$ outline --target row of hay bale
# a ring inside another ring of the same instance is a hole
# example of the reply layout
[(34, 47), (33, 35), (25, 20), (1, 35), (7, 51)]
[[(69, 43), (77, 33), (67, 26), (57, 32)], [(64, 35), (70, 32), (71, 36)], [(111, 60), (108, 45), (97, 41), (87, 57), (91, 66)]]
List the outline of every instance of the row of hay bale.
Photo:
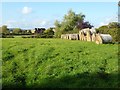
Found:
[(85, 41), (94, 42), (98, 43), (96, 44), (108, 43), (112, 42), (112, 38), (110, 34), (102, 34), (96, 33), (96, 30), (92, 28), (93, 29), (85, 28), (87, 29), (83, 29), (79, 31), (79, 34), (62, 34), (61, 37), (63, 39), (78, 40)]
[(75, 40), (79, 40), (79, 34), (62, 34), (61, 37), (62, 39), (66, 39)]

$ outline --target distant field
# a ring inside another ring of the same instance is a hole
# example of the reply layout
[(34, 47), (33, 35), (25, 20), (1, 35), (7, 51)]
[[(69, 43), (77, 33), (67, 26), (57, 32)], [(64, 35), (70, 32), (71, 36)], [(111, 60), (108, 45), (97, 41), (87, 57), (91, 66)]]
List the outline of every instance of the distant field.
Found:
[(94, 43), (90, 42), (76, 41), (57, 39), (42, 39), (30, 38), (26, 39), (22, 38), (5, 38), (3, 39), (2, 40), (2, 57), (3, 61), (2, 72), (2, 78), (3, 88), (8, 87), (19, 87), (42, 88), (46, 87), (51, 88), (55, 88), (59, 87), (64, 88), (83, 88), (90, 87), (117, 87), (118, 83), (118, 45), (116, 44), (106, 44), (98, 45)]

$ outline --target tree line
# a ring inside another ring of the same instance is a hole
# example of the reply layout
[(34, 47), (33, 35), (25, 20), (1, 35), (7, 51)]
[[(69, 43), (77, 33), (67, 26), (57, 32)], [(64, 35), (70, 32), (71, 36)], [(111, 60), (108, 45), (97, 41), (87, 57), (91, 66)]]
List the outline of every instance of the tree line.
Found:
[(7, 28), (7, 25), (2, 25), (4, 26), (0, 27), (0, 33), (4, 35), (11, 35), (9, 34), (14, 35), (27, 35), (31, 34), (31, 30), (23, 30), (19, 28), (14, 28), (12, 31)]
[(35, 32), (33, 34), (31, 30), (23, 30), (19, 28), (14, 28), (11, 32), (11, 30), (7, 28), (7, 25), (2, 25), (4, 26), (0, 27), (0, 34), (1, 34), (3, 38), (8, 37), (13, 37), (13, 35), (26, 35), (26, 36), (25, 37), (29, 37), (31, 36), (27, 36), (28, 35), (34, 35), (34, 37), (41, 38), (50, 38), (54, 37), (54, 32), (52, 28), (50, 28), (46, 29), (43, 33), (39, 33)]

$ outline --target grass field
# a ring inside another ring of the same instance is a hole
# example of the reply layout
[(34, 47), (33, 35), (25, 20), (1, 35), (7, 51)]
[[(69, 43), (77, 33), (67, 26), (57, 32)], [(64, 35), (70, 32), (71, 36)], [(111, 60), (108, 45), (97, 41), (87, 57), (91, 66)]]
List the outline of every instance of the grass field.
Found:
[(20, 87), (33, 88), (77, 88), (96, 87), (118, 87), (118, 45), (116, 44), (104, 44), (98, 45), (94, 43), (90, 42), (75, 41), (58, 39), (42, 39), (30, 38), (26, 39), (22, 38), (5, 38), (7, 39), (2, 39), (2, 61), (3, 59), (2, 66), (2, 78), (3, 88), (10, 87), (17, 87), (22, 88)]

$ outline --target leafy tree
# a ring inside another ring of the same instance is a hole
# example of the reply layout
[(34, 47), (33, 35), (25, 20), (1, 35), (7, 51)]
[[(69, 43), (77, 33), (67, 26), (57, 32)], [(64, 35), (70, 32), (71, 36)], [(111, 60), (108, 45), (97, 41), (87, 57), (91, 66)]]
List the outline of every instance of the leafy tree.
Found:
[(55, 26), (55, 31), (56, 29), (55, 34), (56, 37), (60, 37), (61, 33), (62, 34), (60, 29), (61, 27), (61, 25), (59, 21), (57, 19), (54, 24)]
[(56, 19), (55, 23), (54, 23), (57, 28), (60, 28), (61, 26), (60, 22), (57, 20)]
[(3, 25), (0, 31), (2, 34), (9, 34), (9, 30), (6, 25)]
[(22, 34), (24, 35), (27, 34), (27, 30), (22, 30), (21, 33)]
[(57, 19), (54, 24), (56, 28), (55, 36), (58, 37), (62, 36), (61, 35), (61, 34), (68, 33), (75, 33), (79, 31), (81, 29), (86, 28), (90, 28), (93, 26), (89, 24), (91, 23), (87, 22), (84, 22), (85, 15), (84, 15), (81, 13), (77, 14), (71, 10), (69, 10), (67, 14), (64, 15), (63, 21), (59, 22)]
[(52, 28), (50, 28), (44, 31), (44, 33), (45, 37), (50, 38), (52, 38), (54, 35), (54, 30), (53, 32)]
[(102, 25), (104, 26), (101, 26), (97, 29), (96, 30), (97, 33), (101, 33), (104, 34), (108, 33), (108, 29), (109, 30), (107, 25)]
[(15, 28), (13, 31), (14, 34), (21, 34), (22, 30), (19, 28)]
[(27, 34), (31, 34), (32, 33), (30, 29), (29, 31), (28, 29)]
[(116, 28), (120, 27), (120, 23), (116, 22), (110, 22), (108, 25), (109, 28)]
[(52, 29), (48, 29), (44, 31), (46, 34), (50, 35), (54, 35), (54, 31)]
[(81, 22), (83, 23), (79, 22), (81, 23), (76, 26), (80, 29), (88, 28), (92, 28), (94, 26), (92, 25), (87, 21), (85, 22)]

